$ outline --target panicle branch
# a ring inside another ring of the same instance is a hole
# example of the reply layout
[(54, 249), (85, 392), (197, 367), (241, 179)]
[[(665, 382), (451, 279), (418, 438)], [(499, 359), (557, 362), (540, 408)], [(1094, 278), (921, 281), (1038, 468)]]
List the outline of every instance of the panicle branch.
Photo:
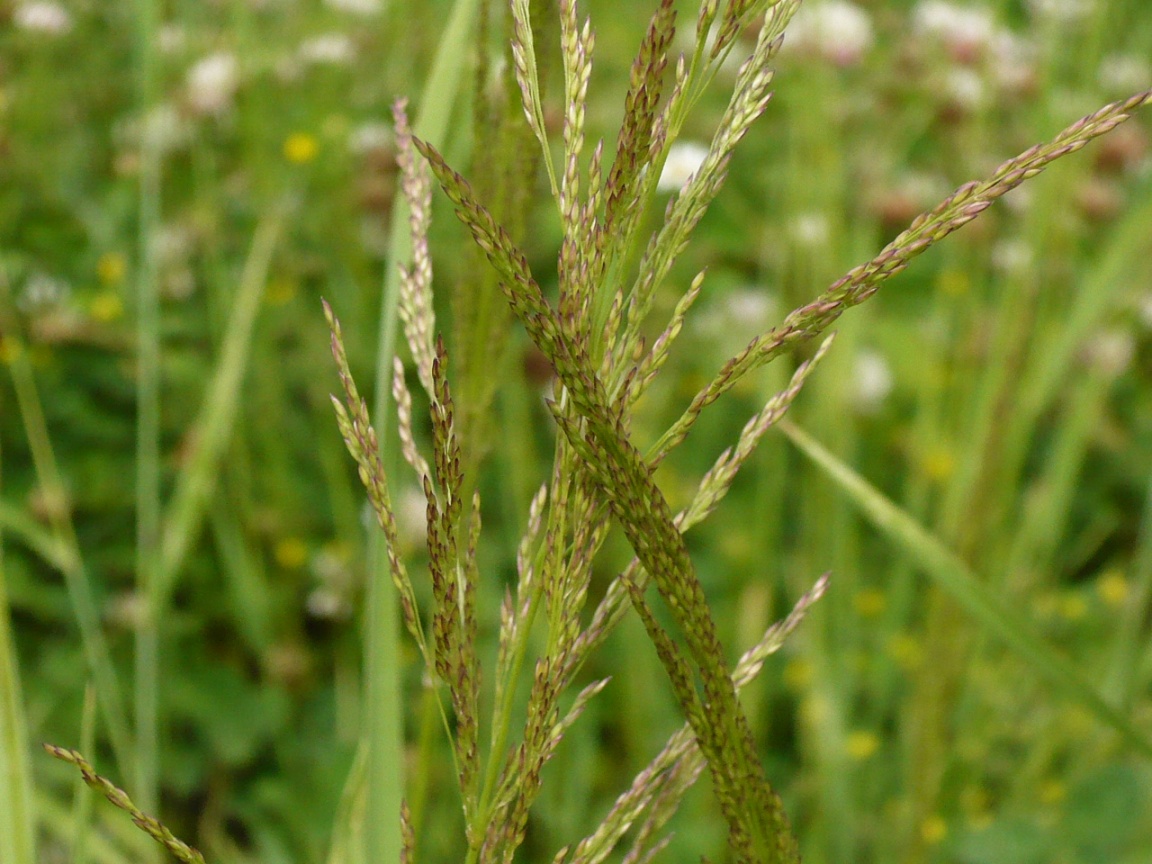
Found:
[(378, 523), (384, 534), (391, 575), (399, 596), (404, 623), (428, 662), (430, 658), (418, 612), (414, 590), (403, 561), (398, 554), (399, 542), (397, 525), (390, 498), (388, 482), (380, 455), (379, 445), (365, 401), (361, 398), (349, 368), (339, 322), (325, 300), (324, 309), (331, 333), (331, 347), (344, 392), (344, 402), (332, 397), (337, 423), (346, 446), (357, 465), (359, 477), (366, 490)]
[(155, 818), (144, 813), (134, 804), (126, 792), (95, 772), (94, 768), (78, 751), (44, 743), (44, 748), (50, 755), (79, 769), (84, 782), (118, 808), (128, 813), (134, 823), (176, 858), (186, 864), (205, 864), (205, 859), (199, 851), (175, 837), (170, 830)]
[(849, 271), (811, 302), (793, 311), (780, 326), (753, 339), (741, 352), (728, 361), (713, 380), (695, 396), (688, 408), (648, 453), (653, 460), (658, 460), (671, 448), (682, 441), (702, 411), (748, 374), (792, 347), (823, 332), (846, 310), (870, 298), (887, 279), (899, 272), (925, 250), (975, 218), (1001, 196), (1036, 175), (1055, 160), (1073, 152), (1128, 119), (1136, 109), (1152, 101), (1152, 89), (1108, 105), (1068, 127), (1047, 144), (1036, 145), (1002, 164), (986, 181), (965, 183), (936, 207), (920, 216), (870, 261)]

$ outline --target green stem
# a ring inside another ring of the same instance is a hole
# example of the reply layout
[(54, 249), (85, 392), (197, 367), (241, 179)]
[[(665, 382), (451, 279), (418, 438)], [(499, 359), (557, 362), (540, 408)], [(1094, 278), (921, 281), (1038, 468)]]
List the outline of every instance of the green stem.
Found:
[[(137, 622), (135, 664), (135, 717), (137, 757), (134, 792), (144, 811), (155, 812), (158, 798), (159, 654), (159, 625), (161, 606), (156, 564), (159, 560), (161, 512), (160, 487), (160, 333), (155, 238), (161, 218), (161, 156), (156, 135), (150, 129), (150, 116), (156, 101), (155, 49), (158, 26), (158, 8), (154, 0), (136, 0), (137, 41), (136, 46), (138, 104), (143, 130), (139, 186), (136, 285), (137, 383), (136, 478), (136, 587), (145, 611)], [(149, 859), (157, 860), (160, 850), (149, 849)]]

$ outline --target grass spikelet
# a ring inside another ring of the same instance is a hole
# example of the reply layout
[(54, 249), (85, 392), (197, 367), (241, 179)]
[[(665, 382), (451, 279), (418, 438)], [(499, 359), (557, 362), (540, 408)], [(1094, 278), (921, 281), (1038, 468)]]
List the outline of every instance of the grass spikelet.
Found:
[(635, 368), (635, 375), (624, 390), (625, 400), (631, 404), (635, 403), (655, 378), (669, 357), (671, 348), (682, 329), (686, 317), (699, 295), (703, 285), (705, 273), (701, 271), (693, 280), (688, 290), (677, 303), (670, 319), (664, 330), (654, 342), (651, 349)]
[(415, 155), (406, 110), (406, 100), (398, 100), (393, 107), (398, 154), (397, 161), (402, 173), (402, 192), (409, 208), (409, 228), (412, 240), (412, 267), (402, 267), (398, 311), (420, 380), (427, 393), (432, 393), (432, 365), (435, 355), (435, 347), (432, 335), (435, 330), (435, 318), (432, 303), (432, 268), (428, 242), (428, 234), (431, 217), (431, 184), (426, 163)]
[(723, 186), (731, 154), (751, 125), (763, 112), (769, 102), (772, 73), (766, 66), (780, 45), (779, 37), (769, 39), (770, 29), (763, 27), (753, 54), (741, 67), (732, 96), (702, 164), (680, 193), (670, 202), (660, 231), (652, 237), (640, 265), (638, 275), (630, 296), (626, 325), (622, 337), (623, 353), (629, 353), (651, 308), (652, 301), (673, 263), (686, 246), (689, 237)]
[[(397, 357), (393, 357), (392, 393), (397, 409), (397, 428), (401, 451), (404, 458), (414, 469), (419, 479), (431, 475), (431, 471), (426, 461), (417, 448), (414, 437), (412, 422), (412, 398), (406, 383), (403, 362)], [(431, 374), (431, 365), (429, 365), (428, 393), (432, 393)]]
[(558, 200), (559, 188), (549, 153), (549, 147), (545, 125), (535, 47), (528, 0), (513, 0), (511, 7), (513, 25), (511, 47), (515, 75), (521, 94), (527, 122), (540, 144), (553, 195)]
[(632, 67), (628, 91), (625, 100), (624, 122), (618, 138), (616, 153), (606, 186), (607, 195), (605, 229), (609, 236), (628, 236), (638, 210), (640, 171), (647, 164), (656, 115), (663, 87), (663, 74), (667, 61), (667, 52), (675, 32), (675, 10), (671, 0), (663, 0), (653, 15)]
[(564, 233), (559, 260), (560, 288), (560, 314), (573, 320), (572, 332), (579, 333), (583, 330), (582, 320), (588, 305), (591, 271), (586, 262), (581, 267), (580, 252), (589, 248), (595, 227), (594, 212), (586, 211), (580, 199), (580, 155), (583, 148), (587, 90), (591, 70), (594, 39), (588, 19), (579, 29), (575, 0), (564, 0), (560, 5), (560, 22), (565, 84), (565, 112), (563, 130), (564, 155), (565, 165), (558, 202)]

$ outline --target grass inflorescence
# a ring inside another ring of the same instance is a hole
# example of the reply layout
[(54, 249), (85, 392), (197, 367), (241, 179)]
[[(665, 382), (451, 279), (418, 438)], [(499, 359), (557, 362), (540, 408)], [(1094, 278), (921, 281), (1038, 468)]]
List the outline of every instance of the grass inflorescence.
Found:
[[(634, 13), (594, 22), (574, 0), (459, 1), (409, 13), (366, 0), (331, 0), (315, 26), (347, 16), (394, 26), (306, 39), (290, 62), (217, 50), (192, 66), (174, 120), (199, 122), (233, 145), (245, 170), (217, 175), (220, 150), (166, 140), (163, 63), (178, 41), (149, 2), (141, 7), (125, 175), (134, 183), (132, 339), (118, 350), (135, 388), (135, 537), (130, 558), (95, 547), (52, 448), (35, 346), (50, 332), (28, 298), (35, 258), (0, 259), (0, 339), (38, 497), (30, 518), (3, 502), (0, 524), (63, 582), (83, 651), (84, 706), (19, 679), (15, 644), (7, 618), (57, 620), (63, 600), (0, 573), (0, 774), (0, 859), (29, 864), (40, 848), (113, 864), (149, 855), (79, 794), (69, 819), (60, 781), (34, 792), (27, 738), (69, 734), (56, 715), (81, 717), (81, 749), (114, 763), (137, 803), (74, 749), (44, 745), (176, 859), (207, 860), (150, 813), (172, 803), (173, 824), (219, 862), (635, 862), (723, 856), (749, 864), (883, 860), (975, 860), (1001, 842), (1064, 861), (1140, 846), (1140, 828), (1117, 828), (1095, 799), (1152, 784), (1127, 753), (1152, 751), (1141, 721), (1152, 523), (1117, 516), (1098, 477), (1090, 504), (1076, 498), (1076, 481), (1099, 452), (1142, 451), (1118, 429), (1148, 421), (1138, 409), (1107, 401), (1131, 357), (1099, 335), (1139, 302), (1115, 289), (1147, 253), (1139, 197), (1118, 217), (1119, 182), (1083, 188), (1077, 202), (1104, 250), (1096, 267), (1053, 202), (1074, 168), (1048, 186), (1030, 181), (1152, 102), (1149, 88), (1111, 102), (1004, 162), (995, 113), (969, 98), (973, 79), (1009, 81), (988, 64), (1012, 47), (1012, 30), (941, 4), (892, 4), (916, 37), (897, 59), (936, 88), (941, 56), (963, 73), (936, 105), (902, 79), (868, 98), (853, 77), (871, 40), (867, 14), (850, 3), (789, 0), (658, 0), (636, 24), (631, 61), (601, 77)], [(348, 118), (328, 115), (274, 143), (285, 173), (269, 168), (267, 90), (387, 43), (389, 94), (413, 89), (402, 70), (431, 37), (437, 45), (418, 112), (393, 98), (387, 132), (365, 135), (359, 176), (335, 152)], [(958, 150), (981, 143), (979, 179), (935, 196), (884, 189), (882, 159), (855, 152), (893, 112), (905, 124), (903, 157), (919, 159), (926, 130), (954, 124)], [(1066, 281), (1073, 264), (1002, 265), (1002, 287), (963, 234), (933, 256), (935, 245), (978, 218), (987, 233), (1027, 232), (1036, 250), (1049, 240), (1088, 274), (1068, 313), (1040, 289)], [(188, 169), (197, 273), (212, 289), (195, 324), (164, 310), (180, 290), (164, 221)], [(1054, 56), (1028, 56), (1031, 89), (1055, 93), (1026, 133), (1088, 98), (1064, 79)], [(163, 376), (204, 383), (166, 474)], [(890, 292), (912, 313), (889, 321), (869, 302), (894, 275), (937, 265), (930, 301)], [(894, 399), (890, 368), (872, 365), (871, 394), (850, 394), (854, 362), (883, 345), (903, 362)], [(312, 296), (278, 321), (267, 308), (321, 281), (328, 332), (319, 339)], [(990, 206), (1024, 183), (1051, 198), (997, 222)], [(362, 182), (359, 232), (339, 230), (334, 191)], [(235, 37), (257, 47), (277, 10), (236, 10)], [(48, 4), (21, 3), (15, 18), (26, 33), (51, 31)], [(1118, 146), (1110, 171), (1146, 194), (1146, 178)], [(177, 353), (199, 332), (213, 360), (210, 375)], [(1104, 22), (1065, 70), (1101, 62)], [(785, 132), (766, 145), (758, 121), (778, 103)], [(120, 569), (135, 576), (117, 611), (106, 596)], [(234, 236), (208, 214), (240, 208), (246, 222)], [(1105, 613), (1083, 604), (1085, 573), (1096, 579)], [(334, 359), (340, 395), (326, 395), (324, 342)], [(433, 221), (439, 187), (460, 224)], [(131, 701), (119, 685), (127, 655), (136, 661)], [(310, 551), (297, 535), (322, 531), (338, 539)], [(738, 288), (747, 271), (778, 284), (770, 290)], [(698, 139), (692, 166), (673, 181), (688, 141)], [(1011, 675), (1043, 683), (1044, 691), (1004, 686)], [(360, 289), (384, 260), (382, 291)], [(1131, 578), (1095, 568), (1131, 559)], [(807, 207), (787, 229), (777, 210)], [(306, 404), (304, 426), (279, 406)], [(785, 72), (809, 88), (789, 98)], [(125, 279), (104, 257), (101, 280)], [(292, 524), (287, 499), (310, 515)], [(1052, 646), (1073, 632), (1069, 658)], [(344, 256), (321, 267), (329, 243)]]

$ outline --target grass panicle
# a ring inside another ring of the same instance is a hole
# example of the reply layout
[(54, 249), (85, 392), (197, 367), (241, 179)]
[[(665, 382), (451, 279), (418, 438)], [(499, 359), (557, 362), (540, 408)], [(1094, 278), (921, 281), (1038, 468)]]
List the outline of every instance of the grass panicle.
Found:
[[(565, 325), (549, 307), (528, 268), (525, 257), (473, 197), (469, 186), (427, 143), (415, 141), (455, 206), (459, 217), (505, 279), (502, 286), (511, 306), (543, 353), (550, 359), (576, 412), (574, 417), (562, 404), (552, 403), (553, 414), (571, 447), (579, 454), (643, 565), (648, 570), (680, 626), (704, 689), (704, 696), (724, 725), (718, 734), (699, 711), (690, 711), (702, 728), (697, 731), (714, 745), (712, 766), (720, 800), (727, 803), (734, 839), (742, 849), (762, 860), (788, 860), (771, 839), (785, 824), (778, 802), (761, 774), (747, 765), (760, 766), (752, 750), (747, 723), (729, 681), (716, 629), (680, 533), (675, 527), (669, 507), (640, 454), (624, 435), (621, 406), (608, 404), (604, 387)], [(674, 681), (683, 677), (683, 669), (674, 663), (671, 651), (660, 652)], [(548, 690), (540, 689), (541, 698), (553, 695)], [(687, 699), (688, 689), (680, 688), (679, 693)]]
[[(790, 861), (798, 855), (777, 797), (767, 784), (729, 676), (715, 626), (672, 511), (651, 478), (651, 468), (688, 433), (699, 413), (743, 376), (790, 345), (824, 331), (845, 308), (861, 302), (923, 250), (972, 219), (998, 197), (1120, 121), (1147, 96), (1113, 104), (1068, 129), (1047, 146), (1033, 148), (998, 169), (987, 182), (968, 184), (915, 222), (872, 261), (849, 272), (817, 300), (791, 313), (782, 327), (753, 341), (693, 402), (644, 459), (628, 438), (628, 400), (612, 400), (606, 379), (622, 385), (627, 397), (650, 382), (700, 285), (694, 282), (643, 367), (619, 361), (640, 353), (640, 329), (657, 289), (723, 182), (731, 152), (767, 105), (772, 72), (767, 67), (796, 4), (773, 4), (750, 57), (740, 68), (732, 97), (702, 165), (669, 206), (662, 226), (649, 242), (628, 300), (628, 317), (620, 333), (598, 331), (599, 318), (584, 324), (573, 291), (603, 291), (598, 286), (573, 282), (573, 273), (620, 274), (627, 264), (630, 224), (642, 211), (638, 183), (654, 179), (642, 169), (661, 164), (662, 152), (650, 159), (665, 56), (674, 27), (670, 4), (659, 7), (632, 70), (625, 121), (606, 186), (604, 225), (612, 241), (577, 249), (576, 161), (590, 43), (576, 35), (575, 8), (565, 4), (561, 14), (566, 75), (565, 180), (557, 196), (566, 230), (560, 253), (560, 309), (552, 310), (521, 252), (475, 196), (469, 184), (427, 142), (415, 141), (466, 228), (497, 271), (508, 305), (552, 365), (562, 388), (550, 407), (565, 442), (593, 482), (593, 493), (606, 503), (677, 622), (684, 650), (657, 623), (639, 585), (627, 576), (622, 583), (642, 619), (710, 767), (717, 799), (729, 825), (731, 845), (742, 861)], [(772, 404), (748, 422), (734, 450), (723, 453), (705, 480), (687, 521), (705, 516), (779, 412)], [(538, 783), (541, 731), (558, 693), (546, 680), (551, 658), (536, 664), (528, 729), (515, 763), (529, 786)], [(728, 5), (713, 58), (732, 42), (748, 4)], [(528, 117), (538, 114), (537, 92), (522, 84)], [(510, 842), (518, 842), (525, 812), (515, 808)], [(567, 487), (561, 502), (577, 502), (579, 485)], [(614, 325), (621, 299), (615, 299), (604, 321)], [(687, 98), (692, 87), (679, 83), (672, 100)], [(609, 356), (614, 362), (593, 364), (594, 356)], [(715, 10), (704, 9), (701, 20), (709, 23)], [(529, 70), (532, 65), (520, 59), (518, 69)], [(678, 120), (671, 103), (665, 114)]]
[[(423, 456), (418, 450), (413, 429), (412, 398), (406, 382), (403, 361), (396, 357), (393, 364), (392, 393), (396, 405), (397, 417), (397, 431), (401, 452), (405, 460), (414, 470), (418, 479), (431, 476), (432, 472)], [(431, 365), (429, 365), (429, 392), (431, 392)]]
[[(716, 630), (671, 512), (637, 451), (626, 438), (623, 406), (612, 405), (588, 358), (589, 334), (576, 332), (573, 317), (551, 311), (520, 252), (473, 195), (469, 186), (430, 146), (416, 140), (461, 219), (503, 278), (502, 286), (512, 310), (553, 365), (563, 385), (565, 404), (553, 403), (553, 413), (570, 447), (581, 457), (636, 552), (677, 619), (696, 669), (693, 673), (673, 643), (656, 624), (637, 588), (630, 592), (644, 618), (687, 715), (709, 755), (719, 800), (729, 822), (734, 847), (750, 860), (787, 860), (796, 853), (787, 828), (777, 797), (768, 788), (751, 745), (750, 733), (729, 679)], [(773, 45), (762, 37), (752, 61), (746, 64), (711, 158), (711, 169), (700, 174), (699, 194), (682, 199), (695, 207), (672, 234), (676, 246), (662, 260), (671, 260), (720, 186), (728, 153), (765, 106), (769, 74), (762, 68), (746, 72), (767, 60)], [(539, 731), (557, 694), (542, 681), (538, 664), (530, 705), (538, 705), (517, 761), (529, 785), (538, 783)], [(663, 26), (658, 12), (634, 70), (631, 98), (640, 99), (644, 75), (655, 76), (672, 31), (670, 11)], [(621, 149), (609, 181), (608, 211), (627, 174), (628, 150)], [(700, 674), (704, 697), (717, 714), (707, 719), (696, 692), (696, 674)], [(512, 840), (517, 841), (522, 813), (518, 808), (513, 819)], [(669, 240), (660, 245), (658, 236), (655, 249), (670, 250)], [(573, 118), (582, 115), (579, 106), (573, 107)], [(578, 57), (569, 66), (580, 69)]]
[[(668, 51), (675, 33), (675, 10), (671, 0), (662, 0), (652, 18), (631, 69), (630, 81), (624, 104), (624, 119), (618, 138), (615, 157), (607, 179), (604, 225), (607, 236), (621, 238), (629, 236), (639, 212), (641, 199), (639, 185), (644, 167), (648, 164), (658, 107), (662, 94)], [(609, 252), (609, 260), (615, 257)]]
[(186, 864), (205, 864), (205, 859), (199, 851), (175, 837), (169, 829), (156, 819), (140, 810), (126, 793), (108, 780), (96, 773), (94, 768), (79, 752), (45, 743), (44, 748), (50, 755), (79, 769), (84, 782), (118, 808), (129, 814), (136, 825), (167, 850), (172, 856)]
[[(537, 54), (531, 17), (529, 0), (512, 0), (511, 7), (513, 26), (511, 42), (511, 51), (517, 83), (520, 89), (526, 121), (546, 154), (549, 147), (546, 131), (539, 73), (537, 67)], [(545, 164), (554, 198), (559, 198), (559, 187), (551, 160), (545, 158)]]

